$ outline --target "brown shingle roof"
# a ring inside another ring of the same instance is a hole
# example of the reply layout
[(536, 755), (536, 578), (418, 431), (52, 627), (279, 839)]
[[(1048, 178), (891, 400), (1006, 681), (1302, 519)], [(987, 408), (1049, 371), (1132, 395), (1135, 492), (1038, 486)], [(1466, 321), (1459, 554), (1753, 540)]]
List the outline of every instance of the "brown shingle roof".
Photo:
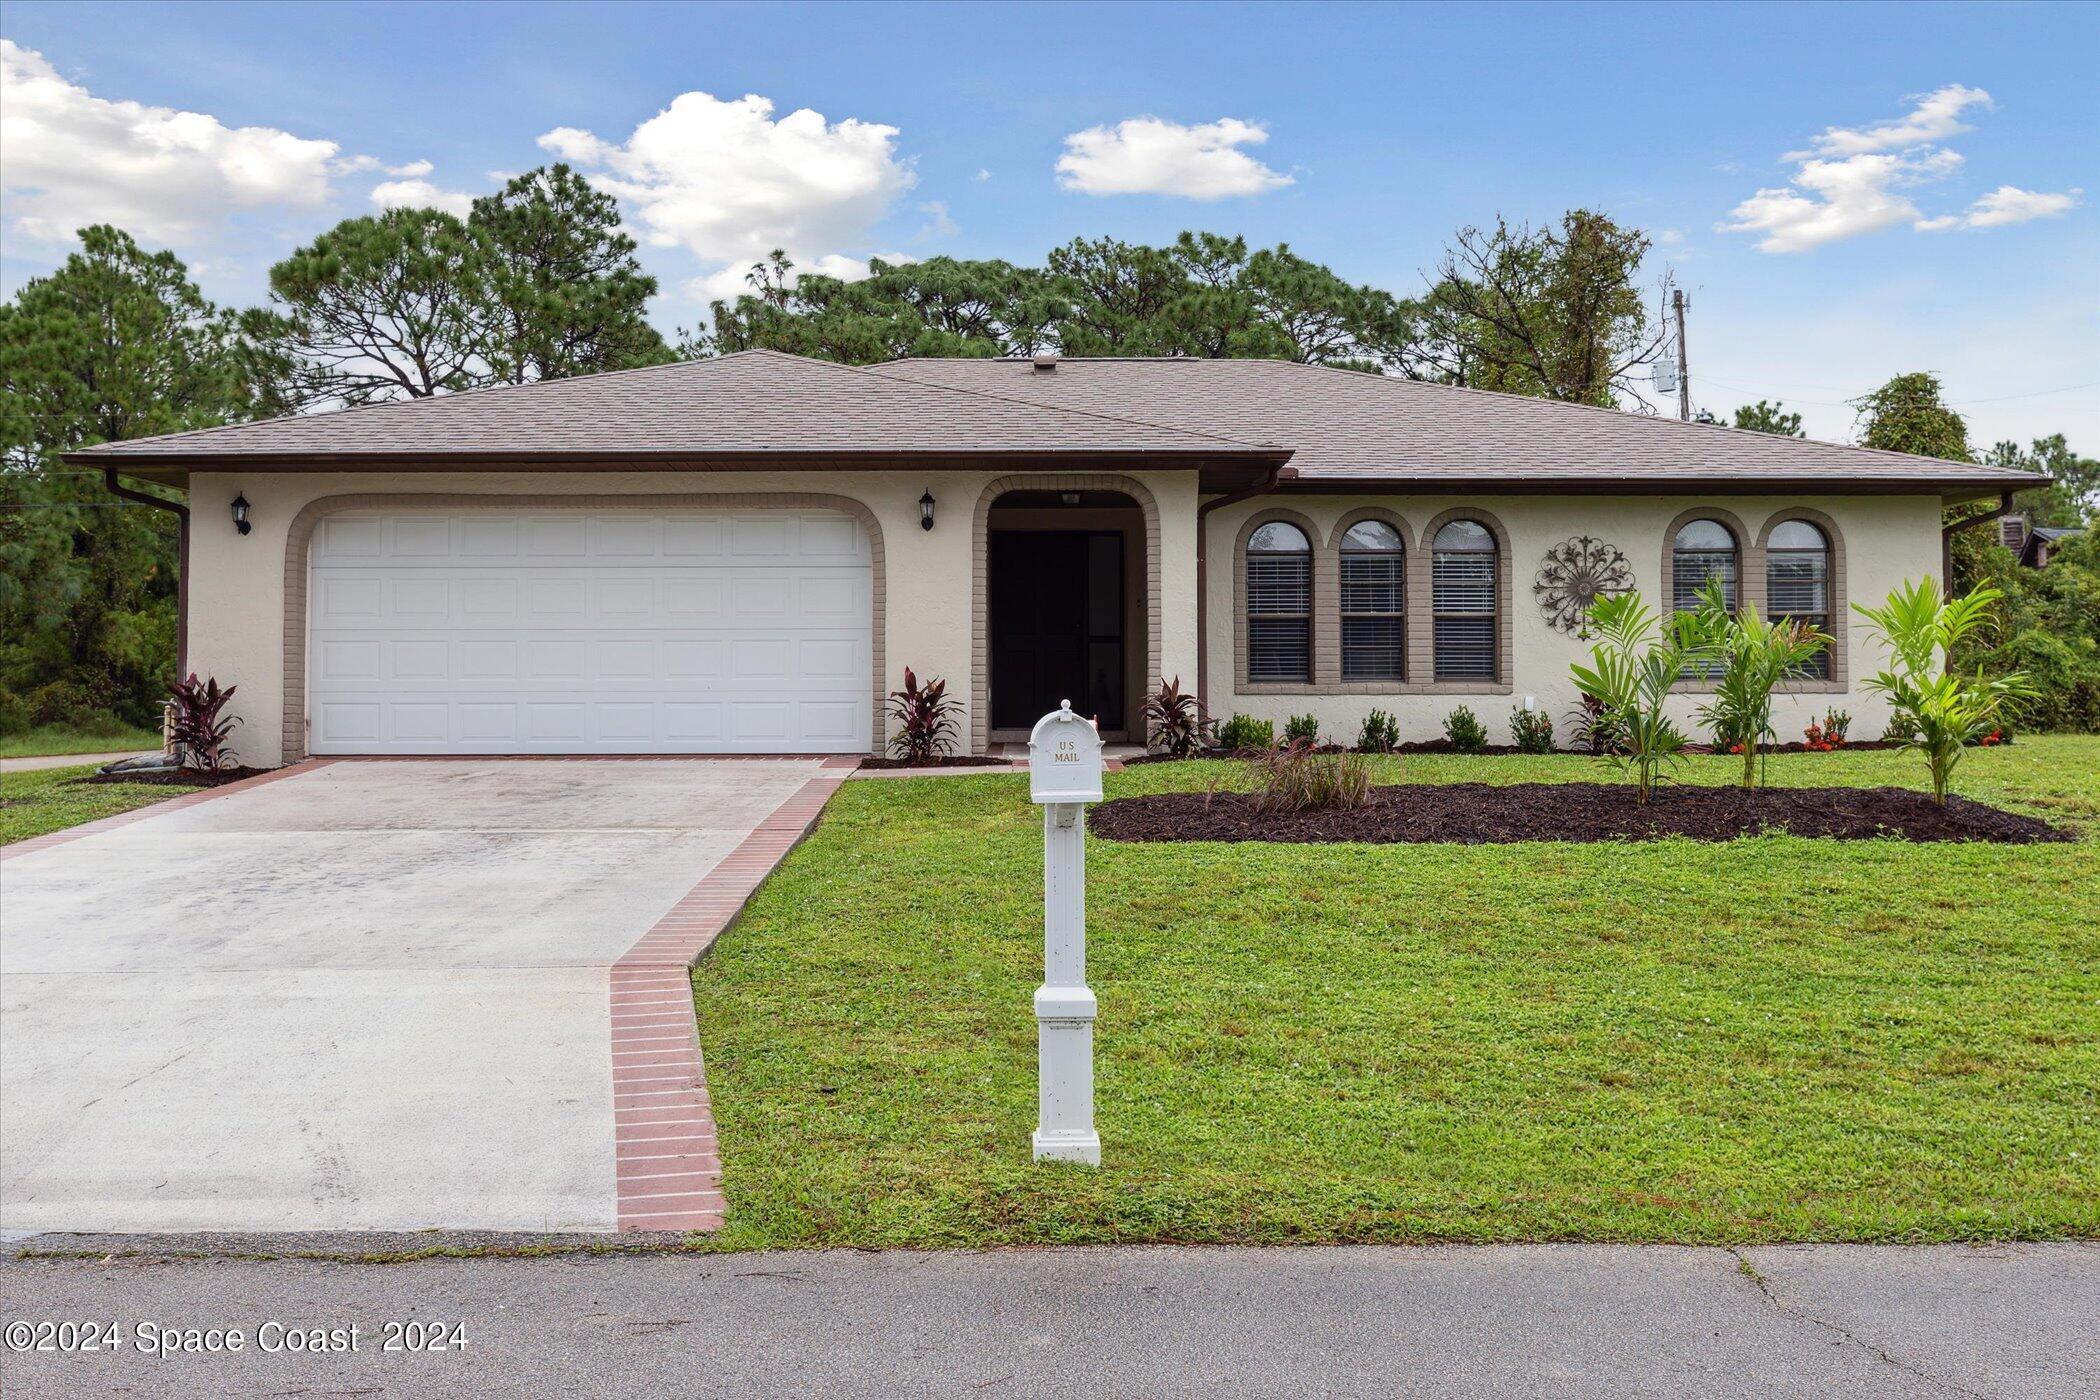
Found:
[(1047, 373), (1024, 361), (913, 359), (877, 366), (875, 372), (921, 382), (981, 389), (1068, 408), (1082, 408), (1236, 436), (1255, 434), (1291, 447), (1290, 473), (1301, 483), (1510, 484), (1666, 488), (1676, 483), (1754, 487), (1837, 484), (1863, 489), (1985, 490), (2038, 483), (2029, 473), (1846, 446), (1283, 361), (1182, 359), (1067, 359)]
[(1068, 408), (1000, 395), (997, 385), (949, 386), (877, 374), (833, 363), (758, 349), (713, 359), (491, 389), (104, 444), (70, 455), (83, 463), (133, 467), (292, 458), (473, 459), (518, 456), (773, 458), (820, 456), (829, 458), (1018, 455), (1085, 455), (1286, 458), (1287, 452), (1197, 429), (1126, 419), (1100, 409)]

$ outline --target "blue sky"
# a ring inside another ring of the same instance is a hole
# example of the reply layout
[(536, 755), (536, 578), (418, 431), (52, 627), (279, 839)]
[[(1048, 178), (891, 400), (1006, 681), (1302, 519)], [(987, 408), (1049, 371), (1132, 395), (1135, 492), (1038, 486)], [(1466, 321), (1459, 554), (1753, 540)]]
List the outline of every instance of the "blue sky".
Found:
[(1672, 265), (1693, 299), (1689, 340), (1697, 402), (1719, 411), (1768, 396), (1802, 409), (1817, 437), (1850, 434), (1849, 399), (1898, 371), (1938, 370), (1980, 442), (2059, 431), (2100, 452), (2100, 130), (2091, 77), (2100, 67), (2100, 6), (1111, 6), (53, 5), (13, 0), (1, 22), (10, 52), (0, 281), (9, 290), (62, 259), (70, 225), (107, 217), (185, 255), (217, 299), (259, 301), (271, 260), (378, 199), (461, 200), (561, 152), (617, 189), (665, 291), (654, 311), (662, 325), (692, 324), (758, 246), (785, 242), (804, 264), (849, 269), (873, 254), (995, 256), (1029, 262), (1076, 234), (1162, 241), (1191, 226), (1283, 242), (1355, 279), (1412, 292), (1456, 225), (1597, 206), (1658, 236), (1651, 271)]

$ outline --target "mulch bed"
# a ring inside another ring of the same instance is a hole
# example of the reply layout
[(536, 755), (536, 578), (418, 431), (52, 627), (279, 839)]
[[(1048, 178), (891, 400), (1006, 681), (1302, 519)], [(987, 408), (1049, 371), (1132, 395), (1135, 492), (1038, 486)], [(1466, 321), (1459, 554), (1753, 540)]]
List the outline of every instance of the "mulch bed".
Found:
[(957, 767), (1011, 767), (1008, 760), (996, 757), (948, 755), (929, 762), (916, 762), (908, 759), (885, 756), (863, 758), (860, 767), (867, 769), (923, 769)]
[(152, 770), (135, 770), (116, 773), (91, 775), (76, 781), (97, 784), (136, 784), (202, 787), (216, 787), (276, 771), (270, 768), (228, 767), (212, 772), (170, 769)]
[(1893, 787), (1768, 789), (1747, 793), (1738, 788), (1671, 786), (1658, 790), (1647, 807), (1637, 807), (1631, 785), (1577, 784), (1423, 784), (1374, 788), (1366, 808), (1283, 814), (1257, 814), (1244, 793), (1170, 793), (1112, 800), (1093, 809), (1087, 823), (1093, 835), (1114, 841), (1321, 842), (1403, 843), (1645, 840), (1676, 836), (1715, 841), (1768, 833), (1847, 839), (1891, 837), (1912, 841), (2050, 842), (2076, 839), (2048, 823), (1956, 796), (1940, 809), (1926, 793)]
[[(1421, 754), (1455, 754), (1460, 752), (1449, 739), (1410, 741), (1398, 745), (1388, 752), (1398, 755)], [(1268, 751), (1261, 749), (1207, 751), (1199, 757), (1206, 760), (1250, 760), (1262, 757)], [(1900, 744), (1876, 740), (1846, 742), (1835, 751), (1863, 751), (1901, 748)], [(1794, 741), (1782, 744), (1762, 746), (1760, 753), (1789, 754), (1832, 751), (1809, 749), (1805, 742)], [(1473, 756), (1509, 756), (1524, 752), (1512, 745), (1492, 744), (1471, 752)], [(1147, 754), (1122, 760), (1126, 766), (1188, 760), (1181, 760), (1165, 754)], [(1313, 752), (1328, 754), (1354, 751), (1340, 744), (1326, 744), (1314, 747)], [(1686, 753), (1707, 754), (1716, 752), (1712, 745), (1694, 743), (1687, 746)], [(1556, 753), (1590, 755), (1589, 749), (1559, 748)]]

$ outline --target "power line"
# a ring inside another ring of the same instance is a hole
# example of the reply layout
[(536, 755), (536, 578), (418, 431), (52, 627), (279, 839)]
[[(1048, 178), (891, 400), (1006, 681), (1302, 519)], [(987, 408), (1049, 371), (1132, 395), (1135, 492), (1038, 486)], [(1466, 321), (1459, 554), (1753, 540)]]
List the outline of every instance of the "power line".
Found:
[[(1712, 386), (1730, 389), (1742, 394), (1777, 394), (1788, 402), (1817, 406), (1849, 408), (1856, 406), (1852, 400), (1829, 401), (1806, 398), (1770, 386), (1756, 387), (1716, 380), (1709, 376), (1703, 381)], [(2100, 382), (2095, 382), (2001, 396), (1945, 401), (1948, 406), (1964, 406), (2000, 402), (2053, 395), (2100, 387)]]

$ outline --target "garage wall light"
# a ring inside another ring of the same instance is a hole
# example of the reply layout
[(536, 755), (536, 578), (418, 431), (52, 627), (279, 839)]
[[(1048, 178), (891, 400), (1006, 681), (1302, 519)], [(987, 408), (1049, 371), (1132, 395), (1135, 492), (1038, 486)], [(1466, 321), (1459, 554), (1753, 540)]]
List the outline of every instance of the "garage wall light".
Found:
[(936, 500), (929, 490), (921, 496), (918, 503), (920, 511), (920, 521), (922, 530), (930, 531), (934, 526)]
[(243, 494), (237, 494), (231, 504), (232, 518), (237, 532), (244, 536), (250, 533), (252, 528), (250, 520), (250, 506)]

